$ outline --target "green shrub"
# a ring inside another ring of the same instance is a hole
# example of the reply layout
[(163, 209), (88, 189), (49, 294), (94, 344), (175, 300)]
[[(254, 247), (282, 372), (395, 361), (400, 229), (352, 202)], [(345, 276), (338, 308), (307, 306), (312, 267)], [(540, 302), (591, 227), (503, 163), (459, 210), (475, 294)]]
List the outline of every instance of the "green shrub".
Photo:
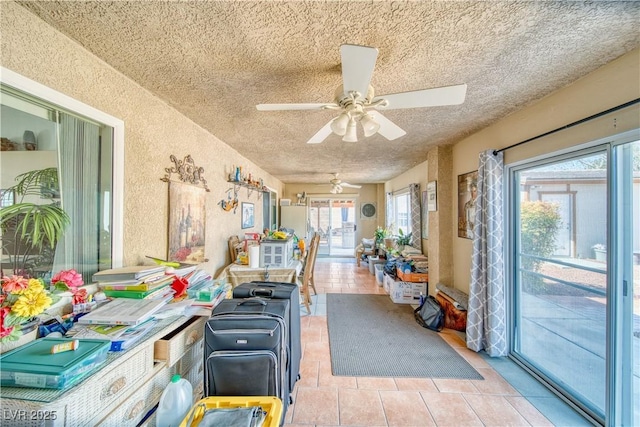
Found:
[[(520, 210), (520, 252), (524, 255), (531, 255), (543, 258), (548, 258), (555, 252), (557, 232), (559, 228), (561, 219), (558, 204), (539, 201), (526, 201), (521, 203)], [(544, 283), (541, 277), (527, 273), (528, 271), (539, 272), (541, 265), (544, 261), (524, 256), (521, 256), (521, 267), (523, 271), (523, 284), (526, 291), (539, 291), (544, 290)]]

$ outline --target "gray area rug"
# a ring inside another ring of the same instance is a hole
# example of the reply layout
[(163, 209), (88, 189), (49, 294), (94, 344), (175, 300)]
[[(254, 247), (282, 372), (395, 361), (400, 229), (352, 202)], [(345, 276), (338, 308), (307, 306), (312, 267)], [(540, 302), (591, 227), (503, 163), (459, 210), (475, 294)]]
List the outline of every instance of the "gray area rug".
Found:
[(327, 316), (332, 369), (332, 373), (337, 376), (398, 377), (469, 379), (484, 379), (481, 375), (462, 357), (441, 338), (438, 333), (422, 327), (414, 320), (413, 309), (409, 304), (394, 304), (387, 295), (357, 294), (331, 294), (327, 295)]

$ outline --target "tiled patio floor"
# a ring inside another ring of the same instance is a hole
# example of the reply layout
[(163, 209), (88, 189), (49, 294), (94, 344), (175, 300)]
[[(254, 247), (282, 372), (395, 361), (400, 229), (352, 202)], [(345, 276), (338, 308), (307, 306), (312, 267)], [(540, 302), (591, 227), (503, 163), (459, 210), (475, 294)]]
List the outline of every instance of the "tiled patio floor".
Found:
[[(350, 293), (385, 293), (368, 270), (367, 263), (358, 268), (353, 259), (318, 258), (315, 268), (316, 286), (319, 294), (314, 299), (311, 316), (302, 308), (302, 335), (303, 357), (301, 365), (301, 378), (294, 390), (294, 404), (289, 406), (285, 419), (285, 426), (368, 426), (512, 426), (589, 425), (586, 421), (507, 359), (491, 360), (486, 356), (468, 350), (459, 332), (444, 329), (441, 337), (475, 367), (485, 380), (455, 380), (451, 379), (340, 377), (332, 376), (331, 371), (326, 312), (326, 294), (331, 292)], [(510, 384), (498, 371), (503, 371), (514, 385)], [(545, 408), (546, 416), (535, 407)], [(376, 363), (374, 354), (370, 363)]]

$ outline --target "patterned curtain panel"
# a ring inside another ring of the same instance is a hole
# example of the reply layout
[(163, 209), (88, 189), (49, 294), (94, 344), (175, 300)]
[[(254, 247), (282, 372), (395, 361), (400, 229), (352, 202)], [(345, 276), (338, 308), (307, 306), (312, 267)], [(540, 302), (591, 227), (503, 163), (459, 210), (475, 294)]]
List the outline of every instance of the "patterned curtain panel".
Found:
[(421, 199), (420, 184), (414, 183), (409, 185), (410, 205), (411, 212), (410, 216), (412, 235), (411, 242), (411, 246), (419, 250), (422, 250), (421, 224)]
[(91, 283), (91, 274), (97, 270), (98, 260), (98, 246), (97, 235), (99, 217), (98, 210), (101, 205), (97, 192), (98, 184), (99, 157), (100, 143), (98, 126), (61, 112), (60, 121), (60, 145), (59, 149), (61, 206), (70, 217), (70, 224), (56, 249), (54, 273), (63, 269), (76, 269), (83, 277), (85, 283)]
[(386, 215), (385, 226), (386, 228), (390, 228), (392, 224), (394, 216), (394, 211), (393, 206), (394, 208), (393, 199), (393, 194), (392, 192), (388, 192), (387, 194), (386, 192)]
[(475, 351), (485, 350), (490, 357), (506, 356), (508, 351), (506, 319), (503, 241), (504, 236), (502, 194), (503, 156), (501, 152), (494, 155), (491, 149), (480, 154), (478, 174), (476, 206), (472, 256), (471, 279), (466, 335), (467, 347)]

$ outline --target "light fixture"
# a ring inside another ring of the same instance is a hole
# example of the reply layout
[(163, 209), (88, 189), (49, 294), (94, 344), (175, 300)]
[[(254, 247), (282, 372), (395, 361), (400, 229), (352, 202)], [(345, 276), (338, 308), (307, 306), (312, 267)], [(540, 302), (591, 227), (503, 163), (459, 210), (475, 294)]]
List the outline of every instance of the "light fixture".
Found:
[(357, 135), (356, 123), (355, 119), (351, 118), (346, 129), (346, 132), (342, 140), (342, 141), (347, 142), (358, 142)]
[(337, 118), (332, 121), (330, 126), (332, 131), (336, 134), (340, 136), (344, 136), (347, 130), (348, 125), (350, 121), (350, 115), (346, 112), (342, 112)]
[(363, 114), (360, 121), (362, 125), (364, 132), (364, 136), (367, 137), (374, 135), (380, 129), (380, 124), (375, 121), (373, 117), (369, 114)]

